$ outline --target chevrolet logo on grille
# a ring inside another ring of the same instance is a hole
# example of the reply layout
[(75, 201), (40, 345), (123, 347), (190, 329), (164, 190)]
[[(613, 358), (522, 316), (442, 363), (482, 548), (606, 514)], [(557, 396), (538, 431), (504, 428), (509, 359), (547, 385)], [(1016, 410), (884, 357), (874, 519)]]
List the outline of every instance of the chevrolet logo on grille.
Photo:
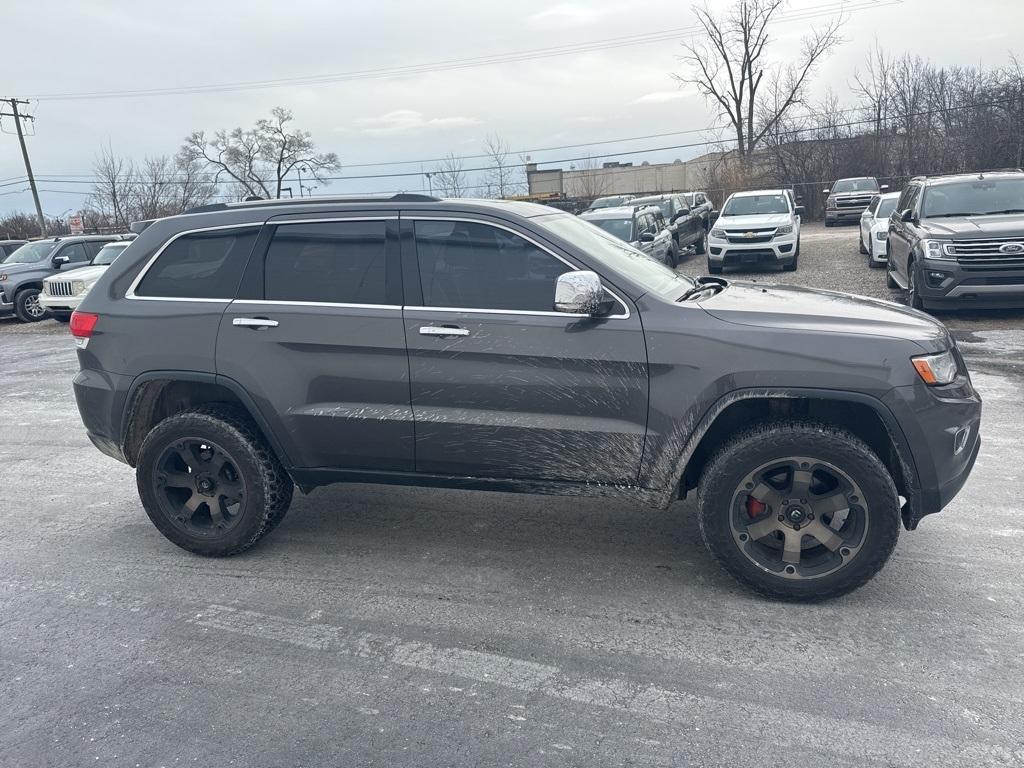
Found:
[(754, 232), (750, 231), (746, 232), (745, 232), (743, 236), (747, 239), (751, 239), (755, 237), (756, 235)]

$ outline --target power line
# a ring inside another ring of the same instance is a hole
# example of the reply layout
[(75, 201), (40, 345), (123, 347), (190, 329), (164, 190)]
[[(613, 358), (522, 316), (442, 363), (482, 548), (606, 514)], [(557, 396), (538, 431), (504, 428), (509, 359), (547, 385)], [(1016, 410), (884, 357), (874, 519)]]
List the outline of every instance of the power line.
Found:
[[(449, 59), (415, 64), (297, 77), (171, 87), (109, 91), (43, 93), (33, 97), (41, 101), (86, 100), (217, 93), (275, 88), (292, 86), (317, 85), (364, 80), (380, 79), (463, 69), (506, 63), (514, 63), (582, 53), (670, 41), (702, 33), (703, 29), (699, 24), (690, 26), (610, 38), (588, 42), (455, 59)], [(808, 21), (825, 16), (868, 9), (876, 9), (902, 3), (902, 0), (831, 0), (825, 3), (802, 10), (777, 14), (773, 23)]]

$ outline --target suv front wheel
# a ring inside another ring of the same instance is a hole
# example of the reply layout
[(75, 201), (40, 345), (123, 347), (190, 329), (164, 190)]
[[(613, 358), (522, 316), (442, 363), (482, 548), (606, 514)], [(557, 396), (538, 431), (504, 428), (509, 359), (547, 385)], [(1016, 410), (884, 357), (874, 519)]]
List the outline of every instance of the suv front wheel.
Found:
[(737, 435), (717, 452), (704, 471), (698, 491), (701, 532), (710, 552), (738, 581), (761, 593), (781, 599), (821, 599), (846, 594), (867, 582), (886, 563), (897, 541), (900, 524), (899, 500), (892, 477), (874, 452), (855, 435), (829, 425), (802, 421), (778, 421), (756, 425)]
[(208, 556), (227, 556), (243, 552), (278, 525), (286, 514), (292, 498), (293, 484), (286, 471), (246, 414), (228, 406), (209, 406), (173, 415), (159, 423), (144, 440), (137, 461), (137, 486), (146, 512), (159, 531), (174, 544), (193, 553)]

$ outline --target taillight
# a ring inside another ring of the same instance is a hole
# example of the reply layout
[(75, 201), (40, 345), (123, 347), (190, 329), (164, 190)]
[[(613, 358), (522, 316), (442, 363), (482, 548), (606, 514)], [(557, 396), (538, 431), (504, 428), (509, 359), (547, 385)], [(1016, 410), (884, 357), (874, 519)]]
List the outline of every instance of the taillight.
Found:
[(98, 314), (76, 311), (71, 315), (70, 326), (70, 332), (76, 338), (76, 342), (79, 347), (85, 347), (87, 341), (93, 334), (99, 318)]

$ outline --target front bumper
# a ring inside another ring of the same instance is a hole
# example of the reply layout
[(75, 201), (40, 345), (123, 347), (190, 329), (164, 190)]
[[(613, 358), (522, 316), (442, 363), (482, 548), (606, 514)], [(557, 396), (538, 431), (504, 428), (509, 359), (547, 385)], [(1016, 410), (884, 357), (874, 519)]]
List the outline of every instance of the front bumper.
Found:
[(925, 305), (932, 308), (962, 308), (1011, 309), (1024, 308), (1024, 265), (1001, 265), (997, 263), (975, 264), (962, 264), (956, 261), (924, 258), (915, 264), (915, 287)]
[(71, 297), (59, 296), (49, 296), (44, 292), (39, 294), (39, 303), (45, 308), (51, 311), (65, 311), (72, 312), (78, 308), (85, 296), (85, 294)]
[(863, 213), (866, 208), (845, 208), (841, 209), (826, 209), (825, 216), (825, 222), (830, 223), (859, 221)]
[(797, 240), (795, 236), (788, 235), (777, 237), (766, 243), (743, 244), (715, 238), (708, 241), (707, 255), (710, 263), (727, 267), (757, 265), (790, 264), (795, 257)]
[(893, 389), (882, 399), (899, 423), (908, 443), (915, 467), (904, 467), (904, 477), (916, 478), (917, 487), (907, 488), (909, 503), (904, 512), (904, 524), (912, 531), (924, 516), (941, 511), (960, 491), (972, 470), (980, 448), (980, 434), (982, 403), (967, 376), (962, 376), (953, 384), (943, 387), (928, 387), (922, 382)]

